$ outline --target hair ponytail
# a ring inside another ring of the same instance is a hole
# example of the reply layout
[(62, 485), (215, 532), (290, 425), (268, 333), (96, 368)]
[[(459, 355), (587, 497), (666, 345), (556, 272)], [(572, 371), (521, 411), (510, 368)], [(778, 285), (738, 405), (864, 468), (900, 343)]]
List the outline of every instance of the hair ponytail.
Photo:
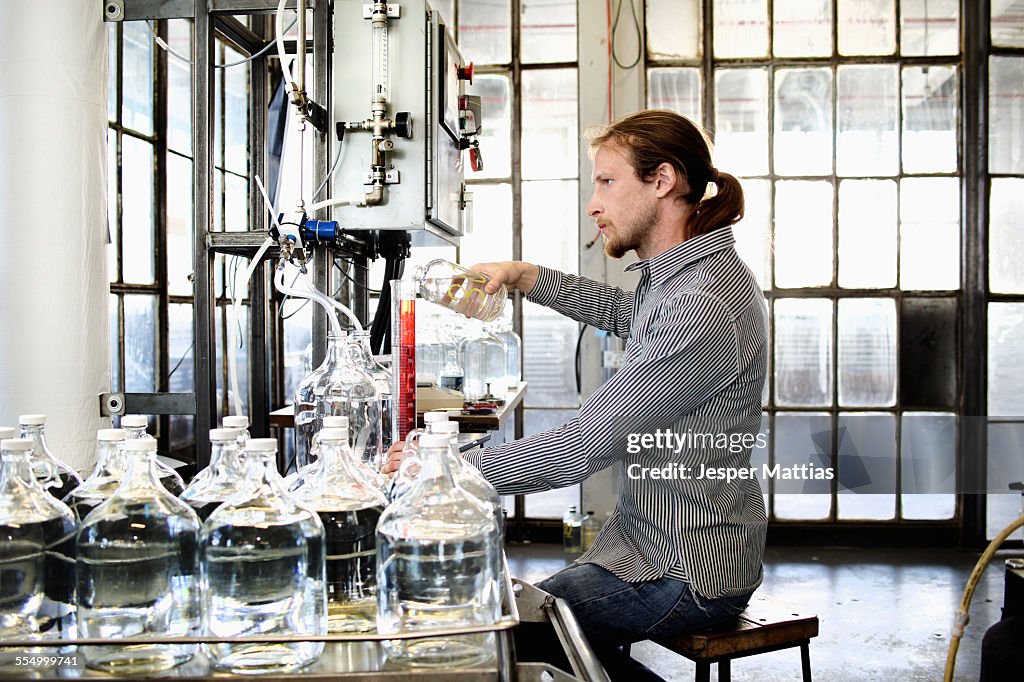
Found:
[(696, 210), (690, 224), (690, 237), (706, 234), (714, 230), (733, 225), (741, 220), (744, 214), (744, 198), (742, 188), (739, 182), (733, 175), (724, 172), (712, 171), (712, 179), (708, 182), (715, 182), (718, 191), (712, 196), (703, 200), (696, 204)]

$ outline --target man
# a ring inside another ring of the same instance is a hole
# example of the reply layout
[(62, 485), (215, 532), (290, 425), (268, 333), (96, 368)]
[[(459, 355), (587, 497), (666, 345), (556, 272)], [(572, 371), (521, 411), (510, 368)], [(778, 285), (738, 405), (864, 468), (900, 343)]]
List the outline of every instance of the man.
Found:
[(750, 450), (760, 424), (762, 390), (766, 366), (766, 310), (760, 286), (735, 251), (731, 227), (743, 214), (743, 193), (735, 177), (714, 169), (704, 134), (688, 119), (667, 111), (641, 111), (587, 133), (593, 157), (594, 192), (586, 208), (604, 237), (606, 254), (616, 259), (634, 250), (641, 260), (626, 269), (641, 273), (635, 292), (518, 261), (472, 266), (491, 277), (488, 292), (502, 284), (523, 291), (529, 299), (592, 326), (628, 339), (620, 370), (583, 403), (576, 418), (555, 429), (466, 456), (502, 494), (520, 494), (573, 485), (610, 466), (617, 466), (619, 479), (617, 505), (587, 554), (537, 586), (568, 601), (589, 641), (612, 677), (653, 675), (620, 651), (623, 644), (703, 628), (729, 619), (742, 610), (761, 580), (766, 521), (761, 490), (755, 478), (725, 474), (750, 469)]

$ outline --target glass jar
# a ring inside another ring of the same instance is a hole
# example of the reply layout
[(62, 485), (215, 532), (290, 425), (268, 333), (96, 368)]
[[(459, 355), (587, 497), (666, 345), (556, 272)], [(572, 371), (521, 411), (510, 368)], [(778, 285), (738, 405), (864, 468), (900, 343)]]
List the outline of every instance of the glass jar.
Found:
[(455, 483), (479, 500), (490, 505), (499, 529), (499, 535), (503, 530), (503, 516), (500, 496), (494, 487), (476, 467), (462, 459), (459, 449), (458, 436), (460, 429), (458, 422), (446, 421), (435, 425), (435, 433), (447, 435), (450, 440), (449, 465)]
[(72, 510), (79, 520), (85, 519), (90, 512), (115, 493), (123, 480), (126, 469), (126, 463), (122, 450), (126, 437), (125, 429), (102, 429), (97, 431), (97, 460), (93, 472), (83, 483), (68, 494), (63, 500)]
[(297, 385), (293, 395), (294, 425), (294, 441), (296, 469), (300, 469), (315, 460), (315, 456), (312, 452), (314, 435), (320, 430), (322, 418), (326, 412), (325, 404), (325, 394), (327, 387), (347, 361), (345, 354), (343, 335), (329, 333), (326, 354), (323, 362)]
[(370, 330), (353, 331), (352, 336), (354, 341), (353, 350), (353, 357), (356, 361), (357, 366), (372, 377), (379, 396), (381, 421), (382, 445), (383, 451), (387, 450), (392, 442), (392, 376), (389, 370), (377, 363), (372, 354), (370, 343)]
[(209, 465), (196, 475), (179, 498), (191, 507), (197, 514), (201, 521), (205, 521), (215, 509), (232, 496), (245, 490), (248, 485), (242, 454), (238, 444), (244, 433), (237, 428), (210, 429), (211, 451)]
[[(156, 463), (158, 475), (161, 482), (167, 490), (177, 497), (185, 490), (185, 485), (181, 476), (171, 467), (158, 459)], [(152, 437), (147, 433), (148, 419), (145, 415), (123, 415), (120, 421), (121, 427), (127, 432), (126, 440), (131, 440)]]
[(168, 669), (191, 659), (195, 652), (195, 644), (159, 644), (159, 638), (197, 636), (200, 631), (198, 544), (199, 521), (195, 513), (162, 485), (156, 464), (157, 442), (151, 438), (125, 440), (126, 475), (114, 495), (94, 509), (83, 523), (77, 539), (78, 624), (80, 637), (114, 640), (123, 637), (154, 637), (153, 644), (89, 646), (78, 649), (89, 668), (126, 674), (142, 674)]
[(63, 500), (69, 492), (82, 483), (81, 477), (74, 470), (54, 456), (46, 444), (45, 431), (46, 415), (40, 414), (19, 415), (19, 437), (33, 441), (31, 460), (33, 473), (47, 491), (58, 500)]
[(515, 391), (522, 379), (522, 339), (514, 330), (510, 320), (502, 319), (492, 331), (506, 344), (506, 374), (508, 389)]
[(453, 348), (448, 348), (446, 352), (446, 356), (439, 375), (437, 384), (439, 387), (463, 393), (465, 381), (464, 371), (459, 362), (457, 349)]
[[(455, 484), (449, 466), (449, 436), (433, 433), (420, 438), (420, 472), (411, 490), (385, 509), (377, 528), (378, 604), (378, 631), (383, 634), (416, 632), (436, 628), (492, 625), (500, 618), (499, 563), (500, 549), (497, 526), (491, 508)], [(495, 647), (494, 633), (440, 636), (411, 640), (386, 640), (384, 646), (390, 659), (406, 666), (450, 667), (477, 664), (489, 659)]]
[(390, 483), (387, 487), (389, 500), (393, 501), (409, 491), (419, 471), (419, 461), (417, 457), (419, 439), (424, 435), (438, 433), (437, 427), (449, 421), (447, 413), (438, 411), (429, 411), (423, 414), (424, 428), (418, 428), (407, 434), (405, 447), (403, 451), (404, 456), (403, 463), (395, 473)]
[(42, 637), (74, 639), (74, 609), (75, 599), (74, 564), (75, 536), (78, 526), (73, 513), (65, 504), (53, 498), (35, 476), (32, 467), (34, 442), (29, 439), (5, 439), (0, 442), (0, 638)]
[(464, 344), (464, 365), (465, 375), (464, 394), (467, 401), (504, 398), (507, 388), (507, 349), (503, 341), (478, 325), (472, 335)]
[(491, 277), (443, 259), (436, 259), (417, 269), (413, 275), (418, 284), (420, 295), (425, 299), (468, 317), (488, 321), (496, 319), (503, 313), (508, 295), (507, 287), (502, 284), (494, 294), (487, 294), (484, 289)]
[(325, 530), (328, 631), (333, 633), (374, 631), (376, 627), (376, 552), (375, 529), (387, 501), (376, 482), (366, 479), (349, 447), (347, 428), (323, 428), (319, 434), (319, 459), (290, 489), (295, 498), (317, 512)]
[[(326, 634), (324, 528), (317, 515), (288, 494), (276, 466), (277, 440), (256, 438), (250, 440), (245, 455), (249, 489), (217, 508), (204, 523), (201, 534), (201, 566), (203, 583), (204, 629), (207, 637), (288, 636), (321, 636)], [(299, 641), (275, 643), (207, 643), (202, 646), (214, 670), (254, 673), (295, 671), (315, 661), (323, 651), (324, 642)]]
[(563, 518), (563, 550), (569, 554), (580, 554), (582, 551), (582, 524), (583, 518), (577, 511), (576, 506), (570, 506)]
[(329, 381), (324, 394), (321, 416), (348, 416), (351, 447), (354, 454), (373, 468), (379, 470), (383, 453), (383, 441), (380, 398), (374, 378), (359, 366), (362, 353), (362, 343), (356, 338), (350, 336), (345, 342), (345, 354), (348, 361), (339, 367)]

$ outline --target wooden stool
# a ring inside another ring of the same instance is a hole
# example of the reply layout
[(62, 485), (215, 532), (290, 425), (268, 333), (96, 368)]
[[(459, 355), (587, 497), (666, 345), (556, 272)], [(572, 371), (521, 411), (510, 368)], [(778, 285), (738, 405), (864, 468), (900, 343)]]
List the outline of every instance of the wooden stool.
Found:
[(718, 682), (730, 682), (730, 661), (734, 659), (799, 646), (801, 651), (803, 682), (811, 682), (809, 651), (809, 640), (819, 634), (819, 622), (816, 615), (803, 613), (769, 601), (763, 598), (754, 598), (745, 610), (732, 622), (709, 630), (687, 634), (664, 640), (654, 640), (660, 645), (695, 662), (697, 666), (695, 682), (710, 682), (710, 664), (718, 663)]

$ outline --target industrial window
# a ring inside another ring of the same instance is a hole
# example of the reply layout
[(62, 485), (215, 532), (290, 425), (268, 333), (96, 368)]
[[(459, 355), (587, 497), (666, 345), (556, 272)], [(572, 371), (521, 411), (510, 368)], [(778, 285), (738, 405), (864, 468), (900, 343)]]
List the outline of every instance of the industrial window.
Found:
[(773, 482), (765, 492), (772, 521), (950, 521), (957, 513), (954, 489), (959, 385), (957, 331), (961, 307), (961, 100), (960, 3), (955, 0), (713, 0), (647, 0), (647, 97), (649, 106), (673, 109), (703, 124), (714, 137), (716, 166), (741, 178), (746, 196), (746, 218), (735, 228), (739, 250), (760, 280), (769, 302), (771, 334), (769, 379), (765, 388), (762, 429), (769, 445), (753, 453), (754, 464), (834, 466), (838, 476), (832, 481)]
[[(194, 252), (192, 195), (193, 177), (191, 117), (191, 22), (184, 20), (152, 22), (137, 21), (109, 24), (108, 141), (108, 169), (110, 312), (112, 390), (132, 392), (191, 392), (193, 388), (193, 285)], [(216, 70), (214, 137), (214, 230), (249, 230), (248, 65)], [(215, 278), (218, 312), (218, 412), (224, 415), (228, 399), (226, 365), (232, 272), (241, 264), (218, 255)], [(188, 451), (194, 441), (193, 416), (171, 415), (152, 424), (150, 431), (159, 435), (161, 452)], [(220, 65), (241, 60), (245, 57), (218, 36), (215, 57)], [(237, 364), (246, 367), (247, 305), (242, 307)], [(246, 371), (239, 372), (241, 404), (247, 405)], [(157, 34), (170, 50), (158, 48)]]

